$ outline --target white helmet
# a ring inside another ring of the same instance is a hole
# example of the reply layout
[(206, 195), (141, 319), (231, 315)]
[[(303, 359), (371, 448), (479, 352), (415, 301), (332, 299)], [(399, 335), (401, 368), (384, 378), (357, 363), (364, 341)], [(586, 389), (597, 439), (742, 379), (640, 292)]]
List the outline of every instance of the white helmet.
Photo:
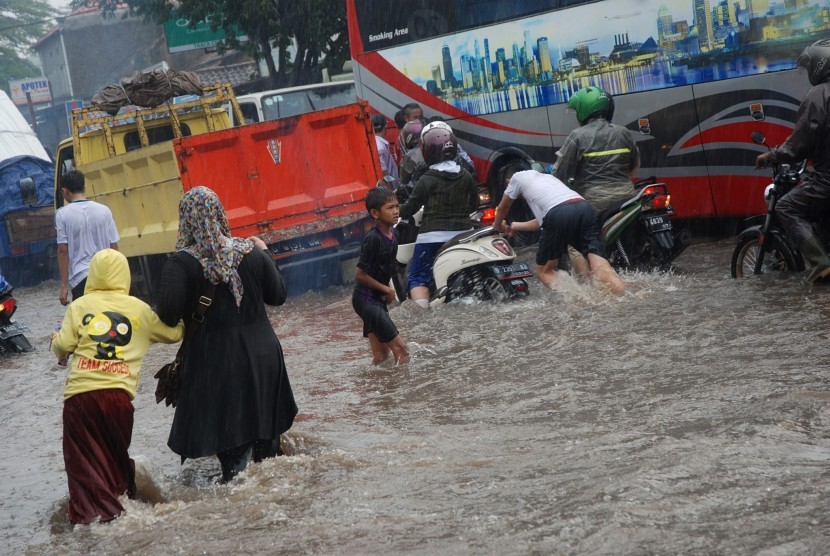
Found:
[(424, 136), (429, 130), (436, 129), (441, 129), (446, 131), (450, 133), (454, 133), (452, 129), (449, 125), (442, 121), (436, 121), (429, 123), (422, 129), (421, 134), (421, 138), (423, 141)]

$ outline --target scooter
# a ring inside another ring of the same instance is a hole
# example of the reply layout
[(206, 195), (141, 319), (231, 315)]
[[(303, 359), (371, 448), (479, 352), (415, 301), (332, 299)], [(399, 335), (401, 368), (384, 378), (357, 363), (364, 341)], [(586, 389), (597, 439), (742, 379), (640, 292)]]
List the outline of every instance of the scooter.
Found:
[[(515, 262), (516, 255), (507, 239), (491, 226), (482, 226), (459, 234), (443, 245), (437, 253), (433, 267), (434, 286), (430, 301), (431, 306), (463, 298), (482, 300), (503, 301), (525, 297), (529, 294), (527, 279), (533, 275), (526, 263)], [(401, 220), (396, 226), (399, 242), (397, 259), (400, 271), (393, 279), (398, 298), (401, 302), (407, 295), (405, 268), (413, 256), (418, 227), (422, 216), (420, 210), (411, 221)], [(471, 215), (472, 221), (480, 223), (483, 213), (479, 211)]]
[[(775, 272), (799, 272), (805, 270), (804, 260), (798, 248), (788, 237), (777, 216), (776, 207), (779, 200), (800, 183), (802, 174), (806, 167), (806, 160), (799, 165), (773, 164), (773, 181), (765, 188), (764, 197), (767, 203), (767, 213), (747, 219), (747, 226), (739, 235), (732, 255), (731, 272), (733, 278), (741, 278), (753, 275)], [(817, 236), (825, 246), (830, 244), (830, 223), (826, 219), (812, 224)], [(756, 144), (767, 146), (764, 134), (755, 130), (750, 136)]]
[(12, 287), (0, 274), (0, 354), (27, 352), (33, 349), (31, 344), (23, 334), (25, 332), (30, 332), (30, 329), (24, 324), (10, 320), (17, 308), (17, 303), (12, 294)]
[(684, 228), (675, 229), (671, 219), (674, 212), (670, 204), (670, 195), (666, 184), (657, 183), (655, 176), (639, 181), (634, 185), (640, 189), (635, 196), (624, 202), (617, 208), (606, 211), (600, 216), (601, 227), (600, 238), (604, 242), (607, 258), (615, 269), (638, 270), (668, 269), (673, 261), (683, 252), (690, 242), (689, 232)]

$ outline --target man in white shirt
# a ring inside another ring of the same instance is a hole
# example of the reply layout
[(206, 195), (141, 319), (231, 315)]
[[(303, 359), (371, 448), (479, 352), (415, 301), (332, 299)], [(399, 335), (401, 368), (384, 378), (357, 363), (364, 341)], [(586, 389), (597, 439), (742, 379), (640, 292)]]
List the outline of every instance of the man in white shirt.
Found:
[(384, 176), (391, 176), (394, 180), (391, 185), (392, 189), (397, 189), (399, 181), (399, 173), (398, 166), (393, 156), (390, 151), (389, 143), (386, 138), (387, 128), (387, 120), (385, 116), (381, 114), (375, 114), (372, 118), (372, 123), (375, 135), (375, 138), (381, 166)]
[[(501, 201), (497, 208), (493, 227), (510, 235), (514, 232), (542, 230), (536, 260), (536, 275), (546, 287), (553, 289), (557, 277), (556, 270), (559, 258), (568, 255), (568, 246), (571, 246), (587, 260), (588, 271), (615, 293), (622, 294), (626, 286), (601, 254), (603, 250), (599, 235), (594, 211), (590, 204), (554, 176), (526, 169), (517, 164), (507, 168), (504, 174), (507, 186)], [(504, 223), (513, 202), (520, 197), (524, 199), (535, 216), (534, 220), (509, 224)]]
[(69, 303), (69, 294), (71, 290), (73, 300), (83, 295), (91, 259), (98, 251), (108, 248), (117, 249), (119, 237), (110, 208), (85, 198), (85, 177), (80, 171), (72, 170), (62, 175), (60, 181), (62, 193), (66, 204), (57, 210), (55, 217), (58, 249), (57, 254), (61, 285), (60, 292), (60, 301), (63, 306)]

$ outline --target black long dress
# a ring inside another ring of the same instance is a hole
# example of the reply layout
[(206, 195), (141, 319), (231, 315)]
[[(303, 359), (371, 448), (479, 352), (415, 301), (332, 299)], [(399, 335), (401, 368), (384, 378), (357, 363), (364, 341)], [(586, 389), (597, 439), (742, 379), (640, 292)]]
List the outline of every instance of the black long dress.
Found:
[[(238, 269), (245, 292), (239, 309), (227, 284), (221, 282), (215, 287), (214, 299), (184, 356), (181, 386), (168, 443), (169, 447), (184, 459), (209, 456), (259, 440), (274, 440), (290, 428), (298, 411), (286, 371), (281, 346), (267, 315), (265, 305), (281, 305), (286, 300), (286, 290), (282, 277), (268, 254), (256, 248), (243, 258)], [(183, 318), (188, 325), (201, 293), (203, 281), (201, 263), (190, 254), (180, 251), (170, 257), (163, 268), (157, 300), (157, 313), (163, 322), (173, 325)]]

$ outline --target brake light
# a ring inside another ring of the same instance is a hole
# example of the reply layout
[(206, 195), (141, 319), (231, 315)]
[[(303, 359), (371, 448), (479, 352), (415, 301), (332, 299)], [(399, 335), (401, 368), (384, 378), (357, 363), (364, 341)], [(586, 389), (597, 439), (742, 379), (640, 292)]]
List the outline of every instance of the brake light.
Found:
[(512, 249), (507, 241), (501, 238), (493, 240), (491, 244), (495, 248), (506, 256), (510, 257), (514, 256)]
[(661, 210), (669, 208), (670, 204), (670, 196), (668, 193), (663, 195), (657, 195), (647, 200), (644, 204), (643, 210), (647, 211), (650, 210)]
[(481, 218), (481, 223), (485, 225), (490, 225), (494, 222), (495, 216), (495, 212), (496, 212), (494, 208), (487, 208), (483, 210)]
[(13, 297), (9, 297), (9, 298), (0, 303), (0, 314), (5, 314), (8, 318), (13, 314), (16, 308), (16, 302)]

